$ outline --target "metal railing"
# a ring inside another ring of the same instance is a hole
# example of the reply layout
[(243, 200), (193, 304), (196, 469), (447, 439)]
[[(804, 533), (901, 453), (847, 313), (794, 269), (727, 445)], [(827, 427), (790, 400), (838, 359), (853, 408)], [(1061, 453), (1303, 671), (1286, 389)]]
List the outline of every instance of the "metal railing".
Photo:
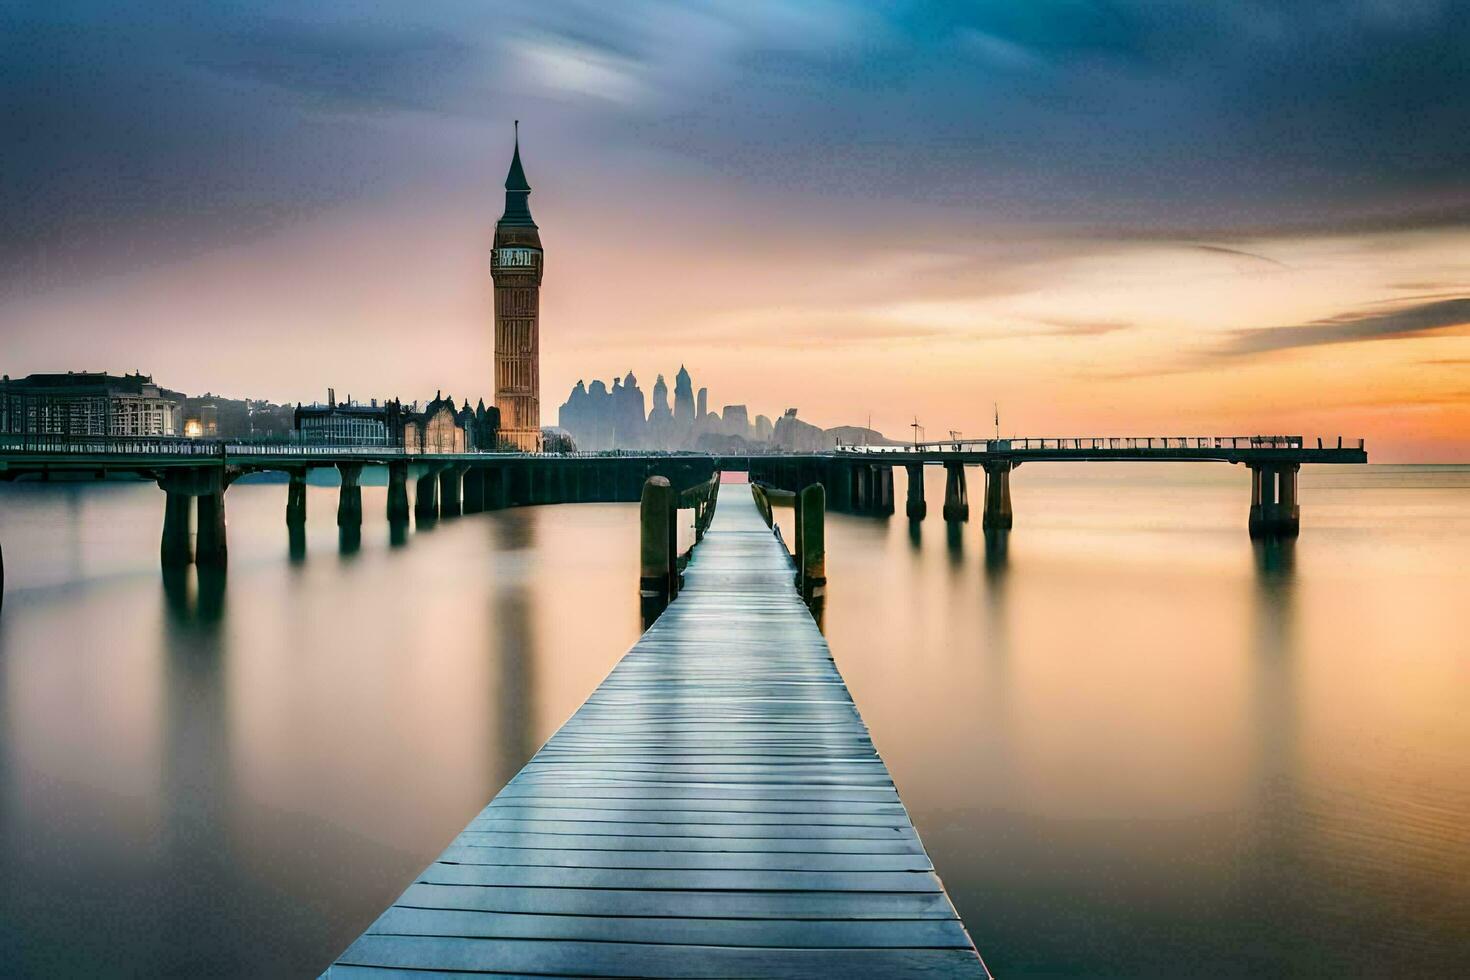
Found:
[(580, 459), (611, 459), (631, 457), (676, 457), (690, 454), (670, 451), (640, 450), (584, 451), (527, 454), (511, 450), (472, 450), (456, 451), (398, 446), (304, 442), (296, 439), (272, 440), (207, 439), (169, 436), (76, 436), (49, 434), (0, 434), (0, 454), (32, 455), (141, 456), (180, 457), (223, 460), (232, 457), (282, 457), (305, 458), (322, 457), (384, 459), (411, 459), (422, 456), (462, 456), (472, 458), (515, 458), (522, 457)]
[[(1301, 450), (1307, 447), (1301, 435), (1255, 435), (1251, 436), (1192, 436), (1061, 437), (955, 440), (935, 441), (893, 446), (838, 446), (835, 451), (842, 453), (983, 452), (1003, 453), (1057, 451), (1156, 450)], [(1335, 445), (1325, 445), (1321, 438), (1316, 439), (1316, 449), (1365, 449), (1365, 441), (1357, 438), (1355, 446), (1338, 436)]]

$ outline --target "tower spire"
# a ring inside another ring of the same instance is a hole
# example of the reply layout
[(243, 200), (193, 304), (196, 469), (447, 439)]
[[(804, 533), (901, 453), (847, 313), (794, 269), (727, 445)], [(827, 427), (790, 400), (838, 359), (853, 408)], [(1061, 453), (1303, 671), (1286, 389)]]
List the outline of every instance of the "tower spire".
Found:
[(525, 174), (519, 153), (518, 120), (515, 120), (513, 155), (504, 185), (506, 196), (505, 209), (499, 225), (510, 227), (536, 227), (529, 209), (528, 199), (531, 189)]

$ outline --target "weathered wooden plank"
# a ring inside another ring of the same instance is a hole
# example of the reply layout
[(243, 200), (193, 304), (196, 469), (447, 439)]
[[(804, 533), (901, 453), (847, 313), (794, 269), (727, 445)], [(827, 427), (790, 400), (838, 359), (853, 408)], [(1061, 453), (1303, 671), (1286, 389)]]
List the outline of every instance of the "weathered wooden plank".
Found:
[(623, 849), (520, 848), (460, 843), (462, 836), (439, 857), (439, 863), (509, 867), (603, 869), (835, 872), (919, 872), (933, 870), (925, 854), (751, 852), (747, 851), (654, 851)]
[(435, 862), (417, 880), (430, 883), (537, 887), (699, 890), (728, 889), (747, 891), (780, 891), (801, 890), (840, 891), (941, 892), (943, 887), (932, 873), (901, 871), (865, 871), (861, 872), (734, 869), (671, 869), (536, 867)]
[(778, 948), (970, 948), (970, 941), (959, 921), (951, 919), (923, 919), (892, 921), (838, 920), (764, 920), (673, 917), (570, 916), (431, 909), (395, 906), (384, 913), (370, 929), (368, 934), (513, 939), (533, 939)]
[[(534, 833), (550, 836), (646, 836), (656, 838), (711, 838), (765, 840), (878, 840), (915, 839), (914, 833), (900, 815), (883, 818), (881, 824), (809, 824), (804, 817), (788, 814), (788, 818), (801, 819), (802, 823), (788, 823), (779, 819), (762, 822), (738, 819), (723, 823), (696, 818), (710, 816), (694, 813), (695, 818), (678, 821), (639, 822), (627, 820), (585, 820), (549, 818), (543, 814), (520, 819), (479, 817), (472, 821), (466, 832), (515, 834)], [(669, 816), (655, 812), (638, 811), (651, 816)]]
[(380, 936), (367, 933), (344, 952), (341, 964), (432, 970), (485, 971), (607, 977), (673, 977), (706, 978), (755, 977), (800, 980), (823, 976), (881, 980), (922, 977), (973, 975), (974, 950), (944, 949), (774, 950), (604, 942), (499, 940), (434, 937)]
[(954, 919), (954, 911), (944, 895), (938, 892), (751, 891), (702, 891), (536, 888), (413, 883), (397, 901), (400, 906), (561, 915), (695, 917), (734, 919)]

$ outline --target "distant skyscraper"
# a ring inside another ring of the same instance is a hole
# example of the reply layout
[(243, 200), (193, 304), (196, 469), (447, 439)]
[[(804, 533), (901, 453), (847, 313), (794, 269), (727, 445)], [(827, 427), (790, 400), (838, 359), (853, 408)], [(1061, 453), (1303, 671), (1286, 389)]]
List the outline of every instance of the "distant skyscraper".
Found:
[(676, 376), (673, 413), (676, 423), (684, 427), (692, 426), (696, 417), (696, 407), (691, 376), (682, 364)]
[(702, 387), (697, 391), (696, 412), (696, 422), (702, 422), (705, 417), (708, 413), (708, 391), (707, 387)]
[(542, 448), (539, 409), (539, 291), (543, 274), (543, 253), (538, 229), (530, 213), (528, 199), (531, 189), (523, 170), (519, 154), (517, 122), (515, 148), (505, 183), (505, 208), (496, 226), (491, 268), (494, 287), (495, 357), (495, 401), (501, 421), (500, 439), (523, 451), (535, 452)]
[(658, 374), (652, 393), (653, 402), (649, 417), (650, 421), (655, 419), (666, 420), (673, 419), (668, 400), (668, 388), (663, 376)]

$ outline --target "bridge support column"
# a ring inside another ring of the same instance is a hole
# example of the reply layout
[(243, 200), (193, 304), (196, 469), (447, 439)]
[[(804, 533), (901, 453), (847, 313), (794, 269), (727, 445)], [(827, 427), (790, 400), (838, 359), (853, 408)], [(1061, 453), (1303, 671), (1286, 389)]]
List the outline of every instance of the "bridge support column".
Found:
[(1291, 463), (1272, 465), (1251, 463), (1252, 497), (1248, 526), (1251, 537), (1292, 537), (1299, 534), (1299, 508), (1297, 492), (1297, 476), (1301, 464)]
[(982, 527), (986, 529), (1008, 529), (1012, 527), (1013, 519), (1009, 474), (1016, 464), (1007, 461), (984, 464), (985, 476), (985, 497)]
[(196, 540), (195, 563), (202, 566), (222, 567), (227, 564), (227, 546), (224, 492), (222, 488), (217, 491), (197, 497), (197, 510), (198, 528)]
[(507, 505), (506, 472), (502, 466), (486, 467), (483, 472), (485, 509), (490, 510), (504, 509)]
[(889, 516), (895, 512), (895, 499), (893, 473), (893, 467), (889, 465), (878, 466), (876, 483), (878, 488), (878, 513)]
[(854, 486), (854, 510), (858, 513), (868, 512), (872, 507), (872, 495), (873, 471), (871, 466), (864, 464), (856, 467)]
[(924, 467), (922, 463), (906, 464), (907, 486), (906, 515), (911, 520), (923, 520), (927, 514), (927, 507), (923, 477)]
[(947, 522), (968, 521), (969, 511), (965, 471), (962, 463), (948, 461), (945, 465), (946, 473), (946, 492), (943, 507), (943, 517)]
[(165, 490), (166, 496), (165, 511), (160, 553), (162, 564), (166, 566), (188, 565), (193, 559), (193, 549), (191, 537), (192, 497), (181, 491)]
[(307, 512), (306, 489), (306, 469), (294, 469), (289, 471), (289, 476), (286, 509), (286, 522), (288, 526), (299, 526), (305, 524)]
[(438, 477), (436, 471), (431, 470), (419, 477), (416, 481), (414, 512), (415, 520), (421, 522), (433, 522), (439, 515), (438, 499)]
[(462, 497), (462, 513), (467, 514), (479, 513), (484, 510), (484, 469), (476, 467), (469, 467), (464, 470), (461, 489)]
[(440, 517), (453, 517), (460, 516), (462, 512), (461, 483), (465, 471), (463, 467), (453, 466), (448, 466), (439, 473)]
[(839, 506), (850, 513), (859, 511), (858, 492), (858, 466), (845, 463), (841, 465), (839, 481), (841, 486)]
[(388, 477), (386, 515), (390, 525), (405, 523), (409, 518), (410, 512), (407, 489), (408, 462), (389, 462), (388, 467)]
[(1297, 536), (1300, 530), (1300, 513), (1298, 501), (1298, 475), (1301, 464), (1293, 463), (1282, 466), (1279, 470), (1279, 499), (1278, 522), (1283, 534), (1290, 536)]
[[(164, 525), (160, 547), (161, 563), (168, 567), (184, 565), (197, 560), (205, 564), (223, 564), (225, 550), (223, 495), (227, 485), (223, 467), (188, 467), (166, 470), (159, 478), (159, 485), (166, 493)], [(194, 498), (200, 498), (198, 535), (191, 532), (191, 518), (195, 509)], [(211, 498), (210, 504), (202, 502), (205, 497)], [(196, 553), (196, 545), (205, 554)]]
[(361, 463), (337, 463), (341, 478), (337, 523), (339, 527), (360, 527), (362, 520), (361, 488), (358, 483), (363, 466)]

